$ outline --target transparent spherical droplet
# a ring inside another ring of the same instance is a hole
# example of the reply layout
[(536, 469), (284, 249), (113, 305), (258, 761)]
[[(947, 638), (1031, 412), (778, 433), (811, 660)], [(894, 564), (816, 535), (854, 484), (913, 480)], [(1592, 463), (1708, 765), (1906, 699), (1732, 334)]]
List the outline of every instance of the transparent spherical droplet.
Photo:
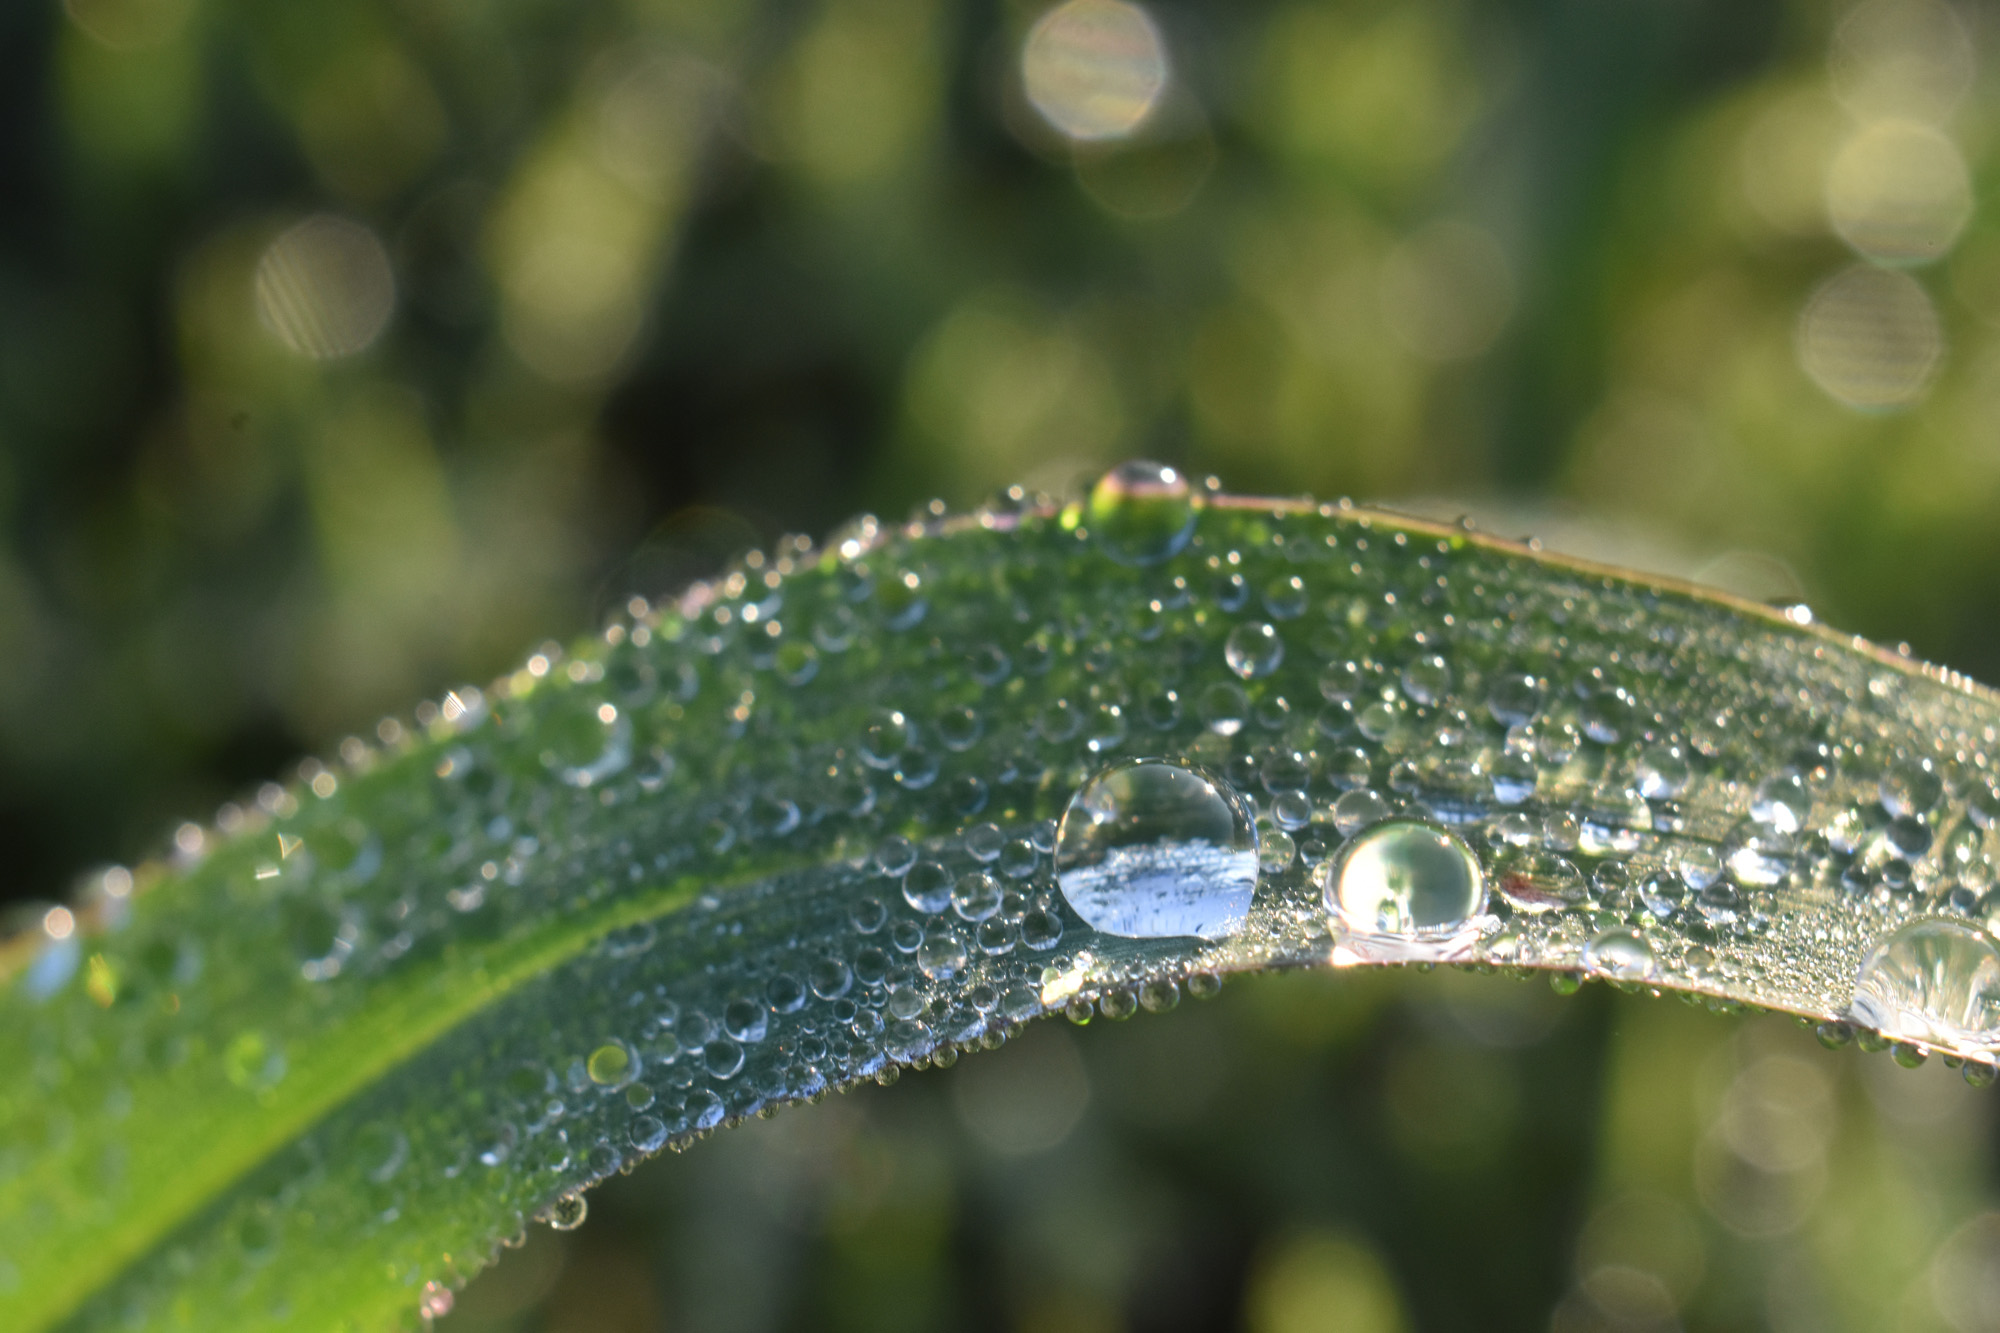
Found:
[(1636, 932), (1623, 929), (1614, 929), (1598, 933), (1586, 946), (1583, 953), (1583, 963), (1586, 970), (1613, 980), (1628, 981), (1645, 981), (1653, 979), (1656, 969), (1655, 957), (1650, 945)]
[(904, 899), (913, 909), (926, 914), (943, 913), (950, 905), (953, 880), (948, 870), (940, 862), (924, 861), (912, 866), (903, 878), (902, 891)]
[(752, 1043), (762, 1041), (766, 1035), (768, 1019), (766, 1004), (745, 997), (730, 1001), (723, 1011), (723, 1028), (728, 1035), (739, 1042)]
[(1850, 1012), (1855, 1021), (1888, 1038), (1932, 1045), (1961, 1053), (1988, 1052), (2000, 1047), (2000, 952), (1987, 934), (1961, 922), (1924, 918), (1905, 925), (1868, 955), (1861, 967)]
[(1534, 914), (1553, 912), (1580, 905), (1587, 897), (1587, 884), (1580, 870), (1571, 862), (1558, 854), (1537, 848), (1511, 849), (1495, 858), (1493, 869), (1494, 884), (1501, 896), (1518, 911)]
[(1061, 919), (1055, 913), (1044, 910), (1035, 910), (1025, 914), (1021, 922), (1020, 929), (1022, 943), (1032, 950), (1045, 951), (1054, 947), (1060, 941), (1063, 931)]
[(1932, 810), (1942, 797), (1944, 788), (1943, 778), (1929, 759), (1901, 761), (1891, 766), (1881, 777), (1878, 784), (1879, 799), (1884, 809), (1894, 818), (1922, 816)]
[(1003, 891), (998, 880), (985, 872), (975, 872), (960, 877), (953, 886), (951, 893), (951, 909), (962, 919), (974, 922), (983, 921), (997, 914), (1001, 906)]
[(720, 1080), (730, 1079), (740, 1072), (745, 1062), (745, 1054), (742, 1046), (732, 1039), (724, 1037), (712, 1040), (703, 1047), (703, 1064), (710, 1076)]
[(611, 1040), (592, 1051), (586, 1063), (586, 1071), (591, 1082), (608, 1089), (622, 1088), (637, 1076), (638, 1060), (631, 1048), (621, 1041)]
[(1240, 732), (1249, 713), (1248, 699), (1240, 687), (1228, 682), (1216, 682), (1205, 688), (1198, 699), (1198, 713), (1203, 724), (1210, 730), (1224, 737), (1232, 736)]
[(965, 968), (969, 956), (964, 945), (952, 932), (940, 930), (927, 937), (916, 952), (918, 966), (925, 976), (933, 980), (945, 980), (955, 976)]
[(1247, 805), (1228, 781), (1206, 769), (1163, 759), (1138, 759), (1114, 765), (1091, 778), (1072, 799), (1062, 819), (1056, 852), (1057, 878), (1065, 899), (1086, 922), (1103, 933), (1132, 937), (1191, 935), (1220, 940), (1242, 929), (1258, 878), (1258, 836)]
[(1505, 727), (1522, 726), (1531, 723), (1540, 711), (1546, 696), (1546, 686), (1537, 676), (1524, 672), (1501, 672), (1493, 678), (1488, 688), (1487, 705), (1489, 713)]
[(884, 708), (873, 709), (863, 727), (859, 750), (864, 762), (879, 769), (891, 768), (914, 740), (914, 731), (907, 717), (900, 711)]
[(1395, 812), (1392, 805), (1371, 789), (1357, 788), (1344, 793), (1334, 802), (1331, 813), (1337, 831), (1344, 837), (1352, 837), (1368, 827), (1392, 817)]
[(1417, 820), (1391, 819), (1375, 824), (1352, 839), (1316, 871), (1324, 905), (1337, 930), (1362, 957), (1437, 957), (1470, 945), (1466, 932), (1484, 912), (1486, 901), (1485, 875), (1477, 858), (1463, 841), (1444, 828)]
[(1285, 644), (1275, 627), (1265, 622), (1249, 622), (1235, 627), (1227, 637), (1225, 644), (1225, 660), (1231, 671), (1247, 680), (1269, 676), (1283, 662)]
[(1640, 794), (1648, 800), (1663, 800), (1676, 798), (1688, 787), (1692, 774), (1690, 766), (1678, 747), (1654, 744), (1641, 751), (1635, 773)]
[(833, 1000), (845, 995), (851, 987), (853, 978), (851, 970), (845, 962), (836, 958), (823, 958), (813, 964), (809, 973), (808, 982), (814, 994), (822, 1000)]
[[(1168, 63), (1164, 40), (1147, 12), (1122, 0), (1068, 0), (1042, 16), (1028, 34), (1020, 58), (1023, 83), (1029, 101), (1050, 125), (1069, 138), (1088, 142), (1120, 138), (1132, 133), (1147, 119), (1167, 85)], [(1130, 463), (1123, 467), (1171, 472), (1156, 464)]]
[(1182, 550), (1192, 536), (1197, 515), (1187, 480), (1172, 467), (1144, 460), (1133, 460), (1111, 469), (1094, 484), (1086, 505), (1086, 525), (1104, 553), (1120, 563), (1143, 566), (1162, 562)]
[(635, 1149), (642, 1153), (655, 1153), (665, 1144), (669, 1132), (667, 1126), (659, 1117), (652, 1115), (640, 1115), (633, 1120), (628, 1130), (628, 1140)]
[(1781, 773), (1768, 778), (1760, 783), (1753, 797), (1750, 812), (1751, 819), (1783, 832), (1796, 832), (1802, 825), (1811, 805), (1811, 798), (1804, 781), (1797, 773)]
[(882, 840), (876, 847), (873, 858), (877, 868), (886, 875), (900, 876), (910, 869), (917, 859), (917, 849), (909, 840), (899, 835), (892, 835)]
[(1422, 656), (1411, 662), (1402, 671), (1400, 679), (1404, 694), (1413, 702), (1422, 705), (1436, 705), (1449, 691), (1453, 680), (1451, 668), (1442, 656), (1434, 653)]
[(1328, 702), (1335, 703), (1351, 702), (1361, 691), (1365, 683), (1360, 667), (1352, 661), (1335, 661), (1322, 670), (1318, 683), (1321, 694)]

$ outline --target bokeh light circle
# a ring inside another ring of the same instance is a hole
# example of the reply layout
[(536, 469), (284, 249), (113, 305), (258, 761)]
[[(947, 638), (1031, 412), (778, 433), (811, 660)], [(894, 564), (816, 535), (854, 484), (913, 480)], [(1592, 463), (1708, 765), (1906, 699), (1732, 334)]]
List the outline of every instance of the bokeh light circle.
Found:
[(1123, 0), (1070, 0), (1045, 14), (1031, 29), (1022, 49), (1021, 71), (1029, 103), (1057, 130), (1073, 140), (1089, 142), (1125, 137), (1141, 127), (1158, 103), (1170, 75), (1163, 36), (1146, 11)]
[(1856, 264), (1822, 283), (1808, 299), (1798, 326), (1798, 353), (1802, 367), (1820, 388), (1841, 404), (1860, 410), (1887, 410), (1911, 403), (1923, 394), (1943, 353), (1943, 338), (1936, 309), (1921, 284), (1905, 273)]
[(1863, 127), (1842, 146), (1828, 169), (1826, 192), (1828, 215), (1837, 233), (1862, 256), (1887, 264), (1916, 264), (1936, 260), (1949, 250), (1973, 213), (1970, 178), (1963, 157), (1952, 140), (1933, 127), (1911, 120), (1885, 120)]
[(359, 223), (333, 215), (319, 213), (286, 230), (264, 250), (255, 269), (253, 294), (258, 315), (264, 327), (294, 352), (319, 361), (349, 356), (366, 349), (380, 336), (395, 308), (396, 287), (388, 256), (374, 232)]

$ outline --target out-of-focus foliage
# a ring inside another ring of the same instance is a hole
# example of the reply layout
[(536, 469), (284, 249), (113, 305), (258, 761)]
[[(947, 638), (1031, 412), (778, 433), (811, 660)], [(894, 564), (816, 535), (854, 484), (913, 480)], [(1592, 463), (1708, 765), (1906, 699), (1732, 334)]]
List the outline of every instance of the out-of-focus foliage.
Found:
[[(756, 539), (1023, 479), (1054, 489), (1132, 452), (1224, 473), (1233, 488), (1419, 497), (1787, 600), (1987, 679), (2000, 678), (1999, 228), (1986, 205), (2000, 160), (2000, 55), (1987, 10), (1905, 0), (1842, 5), (1695, 0), (1151, 4), (1139, 26), (1101, 5), (1044, 28), (1045, 6), (908, 0), (505, 0), (251, 5), (212, 0), (39, 0), (0, 15), (0, 822), (14, 854), (9, 896), (51, 898), (86, 860), (152, 850), (165, 830), (423, 692), (502, 669), (527, 640), (577, 631), (631, 592), (655, 594)], [(1538, 1327), (1568, 1278), (1593, 1197), (1636, 1173), (1721, 1237), (1689, 1162), (1721, 1101), (1634, 1138), (1591, 1107), (1677, 1108), (1711, 1044), (1719, 1089), (1769, 1052), (1751, 1032), (1700, 1024), (1670, 1033), (1579, 1037), (1609, 1081), (1553, 1084), (1505, 1051), (1482, 1059), (1575, 1113), (1563, 1163), (1504, 1157), (1484, 1204), (1467, 1174), (1394, 1246), (1337, 1178), (1268, 1174), (1272, 1190), (1316, 1181), (1318, 1212), (1247, 1203), (1215, 1300), (1281, 1329), (1286, 1292), (1401, 1288), (1409, 1319), (1429, 1324), (1413, 1261), (1457, 1217), (1500, 1214), (1559, 1171), (1571, 1201), (1518, 1228), (1540, 1244), (1544, 1287), (1492, 1301)], [(1807, 1328), (1818, 1315), (1875, 1328), (1918, 1306), (1976, 1328), (1980, 1236), (1937, 1248), (1976, 1208), (1988, 1129), (1926, 1130), (1852, 1060), (1819, 1067), (1837, 1107), (1814, 1212), (1772, 1242), (1714, 1244), (1686, 1322)], [(967, 1067), (844, 1109), (855, 1161), (895, 1161), (869, 1203), (806, 1209), (813, 1281), (784, 1313), (868, 1312), (871, 1272), (915, 1293), (959, 1288), (997, 1213), (932, 1138)], [(1076, 1251), (1143, 1218), (1197, 1215), (1203, 1154), (1153, 1155), (1116, 1120), (1086, 1119), (1136, 1185), (1054, 1230)], [(1083, 1297), (997, 1304), (1042, 1327), (1107, 1326), (1149, 1270), (1106, 1260)], [(1291, 1056), (1381, 1093), (1389, 1029)], [(556, 1291), (614, 1292), (621, 1252), (591, 1224)], [(697, 1192), (756, 1158), (748, 1135), (669, 1187)], [(1293, 1124), (1364, 1160), (1361, 1140), (1303, 1106)], [(703, 1270), (679, 1240), (670, 1307), (686, 1311)], [(936, 1249), (946, 1197), (968, 1240)], [(1105, 1107), (1096, 1032), (1077, 1042)], [(977, 1279), (1034, 1290), (1039, 1268)], [(1820, 1236), (1873, 1237), (1863, 1261)]]

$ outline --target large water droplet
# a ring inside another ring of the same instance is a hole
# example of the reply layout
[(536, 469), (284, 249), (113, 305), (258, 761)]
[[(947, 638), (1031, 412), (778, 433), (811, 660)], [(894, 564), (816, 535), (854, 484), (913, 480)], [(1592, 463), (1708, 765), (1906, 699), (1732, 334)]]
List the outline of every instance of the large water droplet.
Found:
[(1855, 1021), (1894, 1040), (1919, 1042), (1962, 1053), (2000, 1048), (2000, 952), (1985, 933), (1958, 922), (1926, 918), (1906, 925), (1869, 954), (1861, 967), (1850, 1012)]
[(1076, 792), (1062, 818), (1055, 855), (1058, 883), (1070, 906), (1089, 924), (1104, 933), (1129, 937), (1192, 936), (1220, 940), (1242, 929), (1258, 876), (1258, 837), (1247, 804), (1226, 780), (1205, 769), (1160, 758), (1124, 761), (1100, 772)]
[(1483, 870), (1468, 846), (1445, 829), (1417, 820), (1388, 818), (1354, 837), (1317, 871), (1324, 904), (1338, 933), (1334, 962), (1432, 960), (1459, 956), (1470, 948), (1484, 922), (1486, 891)]
[(1188, 483), (1173, 467), (1137, 459), (1110, 469), (1093, 487), (1086, 506), (1087, 524), (1105, 553), (1122, 564), (1149, 565), (1166, 560), (1181, 550), (1192, 536), (1196, 515)]

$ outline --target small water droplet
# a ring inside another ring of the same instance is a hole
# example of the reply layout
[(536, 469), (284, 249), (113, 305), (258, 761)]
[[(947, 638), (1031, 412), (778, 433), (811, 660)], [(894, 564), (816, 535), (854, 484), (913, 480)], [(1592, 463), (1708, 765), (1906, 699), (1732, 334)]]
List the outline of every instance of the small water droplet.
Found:
[(1227, 781), (1209, 770), (1164, 759), (1139, 759), (1112, 765), (1089, 780), (1073, 797), (1063, 816), (1056, 851), (1057, 878), (1065, 899), (1088, 924), (1108, 934), (1139, 938), (1184, 935), (1220, 940), (1238, 931), (1245, 921), (1258, 877), (1258, 837), (1245, 801)]
[(1922, 919), (1905, 925), (1868, 955), (1860, 970), (1850, 1011), (1855, 1021), (1890, 1039), (1925, 1043), (1965, 1054), (2000, 1049), (2000, 952), (1985, 933), (1954, 920)]
[(630, 1083), (637, 1075), (639, 1062), (631, 1048), (621, 1041), (611, 1040), (593, 1050), (586, 1063), (586, 1071), (591, 1082), (607, 1089), (619, 1089)]
[(1917, 759), (1896, 763), (1879, 779), (1878, 792), (1881, 805), (1894, 818), (1916, 817), (1928, 813), (1943, 796), (1943, 779), (1929, 759)]
[(974, 872), (960, 877), (951, 890), (951, 904), (953, 912), (964, 920), (974, 922), (984, 921), (1000, 911), (1003, 891), (998, 881), (992, 875), (982, 872)]
[(922, 861), (911, 867), (904, 876), (902, 890), (904, 900), (916, 911), (932, 915), (944, 912), (950, 905), (953, 882), (949, 872), (942, 864), (934, 861)]
[(1583, 962), (1586, 970), (1617, 981), (1647, 981), (1653, 978), (1656, 967), (1654, 954), (1649, 944), (1633, 930), (1613, 929), (1599, 933), (1584, 947)]
[(1691, 780), (1691, 767), (1677, 746), (1655, 745), (1646, 748), (1639, 756), (1635, 774), (1640, 794), (1648, 800), (1667, 800), (1680, 796)]
[(1528, 673), (1515, 671), (1497, 674), (1488, 688), (1487, 707), (1491, 715), (1505, 727), (1524, 726), (1532, 722), (1541, 709), (1546, 693), (1546, 686), (1540, 679)]
[(1469, 949), (1481, 927), (1486, 901), (1485, 877), (1478, 860), (1464, 842), (1445, 829), (1418, 820), (1389, 818), (1356, 835), (1316, 871), (1324, 905), (1339, 936), (1334, 962), (1434, 960), (1458, 956)]
[(1276, 628), (1265, 622), (1249, 622), (1236, 626), (1227, 637), (1225, 644), (1225, 662), (1234, 673), (1246, 680), (1267, 677), (1279, 667), (1284, 657), (1284, 642)]
[(1141, 459), (1117, 465), (1094, 484), (1085, 508), (1086, 523), (1102, 550), (1115, 561), (1131, 565), (1151, 565), (1166, 560), (1185, 547), (1193, 532), (1197, 514), (1187, 481), (1175, 468)]
[(1441, 655), (1433, 653), (1419, 657), (1404, 668), (1400, 678), (1404, 693), (1412, 702), (1427, 706), (1436, 704), (1451, 690), (1452, 674), (1450, 666)]
[(1331, 814), (1336, 829), (1344, 837), (1352, 837), (1366, 828), (1391, 817), (1395, 812), (1389, 802), (1368, 788), (1360, 787), (1344, 793), (1333, 803)]
[(863, 729), (860, 744), (860, 755), (864, 762), (878, 769), (892, 768), (914, 738), (914, 729), (905, 715), (900, 711), (884, 708), (872, 709)]
[(1522, 848), (1509, 851), (1496, 858), (1493, 868), (1495, 884), (1501, 896), (1516, 910), (1532, 914), (1542, 914), (1580, 905), (1587, 897), (1587, 883), (1575, 864), (1558, 854), (1537, 848)]
[(939, 930), (926, 938), (916, 952), (918, 967), (931, 980), (946, 980), (955, 976), (965, 968), (968, 958), (964, 944), (951, 931)]
[(548, 1217), (549, 1225), (556, 1231), (573, 1231), (583, 1225), (588, 1213), (587, 1201), (581, 1193), (568, 1193), (558, 1197), (550, 1207)]

